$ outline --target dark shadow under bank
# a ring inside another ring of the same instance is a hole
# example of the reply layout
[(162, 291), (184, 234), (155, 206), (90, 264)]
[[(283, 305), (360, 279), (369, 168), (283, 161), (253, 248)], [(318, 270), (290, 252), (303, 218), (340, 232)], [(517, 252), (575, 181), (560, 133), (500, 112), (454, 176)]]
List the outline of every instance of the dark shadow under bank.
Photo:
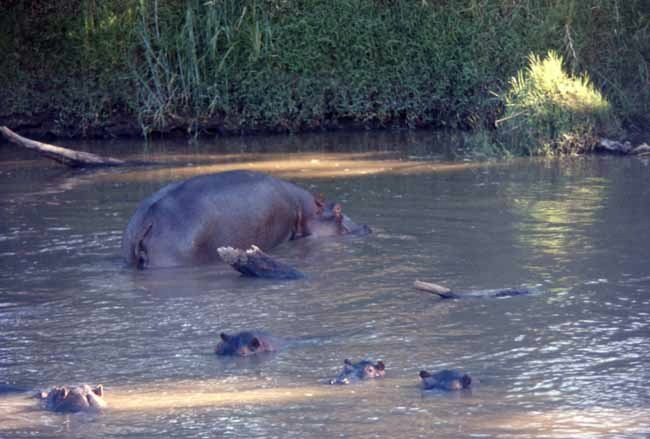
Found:
[[(55, 110), (35, 113), (0, 115), (0, 126), (6, 126), (26, 137), (39, 140), (76, 139), (113, 139), (118, 138), (183, 139), (237, 136), (301, 134), (344, 131), (354, 132), (374, 130), (387, 131), (448, 130), (448, 127), (439, 123), (411, 122), (399, 114), (384, 120), (360, 120), (353, 117), (334, 117), (316, 120), (312, 124), (289, 127), (259, 124), (255, 126), (235, 127), (227, 123), (224, 117), (216, 116), (212, 118), (197, 120), (186, 118), (169, 119), (163, 128), (153, 128), (145, 134), (136, 114), (113, 112), (111, 118), (99, 121), (85, 122), (80, 121), (74, 124), (61, 124)], [(456, 128), (460, 131), (469, 131), (469, 127), (462, 126)]]
[[(90, 140), (98, 140), (102, 142), (106, 140), (130, 139), (139, 141), (158, 140), (170, 140), (176, 142), (204, 141), (216, 138), (245, 138), (256, 144), (256, 138), (264, 143), (269, 136), (280, 138), (284, 136), (293, 139), (292, 144), (299, 142), (300, 146), (291, 146), (288, 150), (298, 150), (302, 152), (323, 150), (322, 142), (316, 142), (319, 146), (313, 147), (313, 142), (305, 141), (313, 134), (353, 139), (357, 141), (367, 133), (375, 139), (373, 149), (382, 147), (376, 143), (376, 136), (385, 133), (393, 148), (410, 151), (411, 137), (431, 137), (427, 143), (440, 145), (434, 149), (450, 157), (463, 155), (473, 148), (469, 139), (481, 130), (474, 130), (427, 125), (412, 127), (408, 126), (401, 120), (397, 120), (392, 123), (364, 122), (349, 118), (333, 120), (319, 126), (292, 131), (275, 127), (266, 128), (230, 130), (214, 121), (194, 127), (186, 121), (177, 121), (168, 125), (164, 130), (152, 131), (145, 137), (136, 117), (125, 113), (116, 115), (114, 119), (82, 129), (77, 127), (66, 129), (57, 124), (55, 114), (40, 113), (22, 115), (0, 116), (0, 126), (5, 126), (25, 137), (38, 141), (54, 141), (60, 145), (67, 140), (74, 142), (81, 141), (85, 144)], [(637, 146), (650, 143), (650, 124), (646, 126), (634, 125), (628, 130), (613, 147), (596, 147), (593, 152), (611, 154), (628, 155)], [(329, 151), (350, 150), (350, 141), (325, 149)], [(404, 146), (394, 144), (396, 137), (402, 139)], [(0, 145), (10, 142), (0, 135)], [(643, 154), (647, 155), (648, 151), (643, 150)]]

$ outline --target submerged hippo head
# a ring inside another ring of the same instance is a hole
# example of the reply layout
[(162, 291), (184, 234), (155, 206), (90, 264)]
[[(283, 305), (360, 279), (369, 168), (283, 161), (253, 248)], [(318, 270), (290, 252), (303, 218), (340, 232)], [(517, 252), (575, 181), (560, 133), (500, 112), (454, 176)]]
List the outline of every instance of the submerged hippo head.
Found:
[(347, 215), (343, 214), (341, 204), (330, 202), (326, 202), (320, 197), (316, 197), (314, 200), (316, 204), (316, 215), (305, 223), (305, 235), (320, 237), (351, 234), (361, 236), (371, 233), (371, 229), (366, 225), (359, 225), (352, 221)]
[(269, 336), (258, 332), (243, 331), (236, 334), (229, 335), (223, 332), (220, 335), (221, 340), (214, 351), (218, 355), (248, 356), (264, 352), (274, 351), (276, 349), (269, 340)]
[(472, 380), (468, 374), (464, 374), (456, 370), (445, 370), (432, 374), (423, 370), (418, 374), (422, 380), (422, 384), (425, 389), (456, 390), (462, 390), (470, 387)]
[(330, 380), (330, 384), (350, 384), (362, 380), (383, 377), (385, 374), (385, 366), (383, 362), (379, 361), (375, 364), (367, 360), (363, 360), (353, 364), (349, 359), (345, 359), (343, 369), (335, 379)]
[(70, 413), (93, 410), (100, 410), (106, 407), (107, 405), (103, 398), (104, 394), (103, 387), (101, 384), (92, 389), (87, 385), (72, 388), (62, 387), (56, 387), (47, 392), (41, 392), (36, 396), (44, 402), (45, 408), (57, 412), (66, 412)]

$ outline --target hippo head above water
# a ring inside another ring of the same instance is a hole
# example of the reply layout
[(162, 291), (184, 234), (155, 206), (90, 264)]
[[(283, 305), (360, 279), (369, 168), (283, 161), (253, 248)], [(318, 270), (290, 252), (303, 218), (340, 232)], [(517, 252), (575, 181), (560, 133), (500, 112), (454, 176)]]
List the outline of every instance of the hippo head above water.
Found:
[(322, 237), (351, 234), (361, 236), (371, 233), (371, 229), (366, 224), (358, 225), (342, 212), (342, 206), (338, 203), (324, 201), (322, 195), (313, 198), (316, 208), (315, 216), (307, 221), (303, 221), (303, 227), (302, 236)]
[(248, 356), (266, 352), (274, 352), (278, 347), (275, 338), (265, 333), (257, 331), (244, 331), (234, 334), (228, 334), (223, 331), (220, 335), (221, 339), (214, 352), (218, 355)]
[(363, 360), (356, 363), (351, 362), (349, 359), (345, 359), (343, 369), (335, 379), (330, 380), (330, 384), (351, 384), (363, 380), (383, 377), (385, 374), (385, 366), (383, 362), (379, 361), (374, 364), (371, 361)]
[(57, 412), (61, 412), (72, 413), (84, 411), (98, 411), (104, 409), (107, 405), (103, 398), (104, 394), (103, 386), (101, 384), (93, 388), (87, 385), (84, 385), (72, 388), (62, 387), (55, 387), (48, 392), (41, 392), (35, 396), (43, 401), (46, 409)]
[(464, 374), (456, 370), (446, 370), (448, 369), (432, 374), (424, 370), (420, 371), (419, 375), (422, 380), (423, 389), (456, 390), (460, 390), (469, 388), (472, 382), (472, 378), (468, 374)]

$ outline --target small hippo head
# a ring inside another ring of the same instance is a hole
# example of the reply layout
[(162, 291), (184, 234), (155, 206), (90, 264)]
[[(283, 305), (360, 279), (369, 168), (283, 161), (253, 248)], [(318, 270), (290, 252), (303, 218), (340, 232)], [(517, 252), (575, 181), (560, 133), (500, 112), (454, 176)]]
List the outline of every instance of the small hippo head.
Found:
[(343, 214), (341, 204), (330, 202), (325, 202), (322, 197), (315, 197), (316, 211), (315, 216), (304, 224), (305, 231), (303, 230), (304, 235), (319, 237), (350, 234), (362, 236), (371, 233), (371, 229), (366, 225), (359, 225), (352, 221), (347, 215)]
[(57, 412), (66, 412), (71, 413), (92, 410), (100, 410), (108, 406), (103, 399), (104, 394), (103, 387), (101, 384), (92, 389), (87, 385), (72, 388), (62, 387), (56, 387), (48, 392), (41, 392), (36, 396), (40, 399), (43, 400), (47, 409)]
[(456, 390), (460, 390), (469, 388), (472, 382), (471, 378), (468, 374), (464, 374), (456, 370), (445, 370), (432, 374), (423, 370), (418, 374), (422, 380), (422, 384), (425, 389)]
[(379, 378), (385, 376), (385, 366), (383, 362), (379, 360), (375, 365), (371, 361), (363, 360), (353, 364), (349, 359), (345, 359), (343, 369), (335, 379), (330, 380), (330, 384), (348, 384), (367, 379)]
[(221, 340), (216, 347), (215, 352), (218, 355), (250, 356), (267, 350), (261, 340), (254, 333), (246, 331), (231, 335), (222, 332), (220, 335)]

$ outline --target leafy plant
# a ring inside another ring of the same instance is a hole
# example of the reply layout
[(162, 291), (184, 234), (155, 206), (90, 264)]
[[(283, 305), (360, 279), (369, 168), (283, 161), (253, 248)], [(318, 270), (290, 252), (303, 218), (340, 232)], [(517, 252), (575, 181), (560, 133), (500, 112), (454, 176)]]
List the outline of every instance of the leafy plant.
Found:
[(564, 69), (562, 56), (550, 50), (545, 58), (530, 54), (528, 67), (520, 71), (510, 80), (510, 89), (502, 96), (507, 109), (504, 116), (499, 122), (499, 140), (518, 153), (524, 153), (529, 155), (582, 153), (591, 150), (597, 142), (598, 135), (604, 130), (611, 130), (615, 125), (610, 105), (600, 92), (592, 85), (586, 73), (579, 76), (569, 75)]

